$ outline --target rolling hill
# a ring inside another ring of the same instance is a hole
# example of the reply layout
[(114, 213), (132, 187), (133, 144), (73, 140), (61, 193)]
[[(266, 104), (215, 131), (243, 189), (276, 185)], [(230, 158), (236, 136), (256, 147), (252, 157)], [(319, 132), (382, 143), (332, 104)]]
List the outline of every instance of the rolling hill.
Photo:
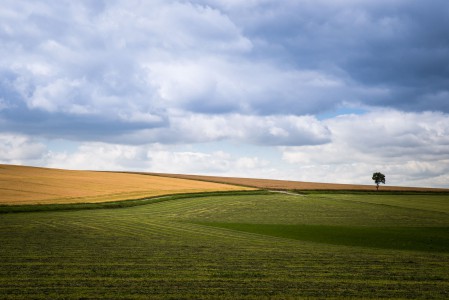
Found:
[[(248, 190), (260, 189), (279, 190), (338, 190), (375, 191), (374, 185), (358, 185), (323, 183), (264, 179), (174, 174), (133, 172), (107, 172), (68, 170), (12, 165), (0, 165), (0, 205), (92, 203), (118, 201), (145, 198), (166, 195), (205, 192)], [(413, 187), (399, 187), (386, 185), (381, 187), (382, 191), (444, 192), (449, 191), (449, 189), (423, 188)]]
[(145, 176), (134, 174), (107, 172), (81, 171), (66, 170), (10, 165), (0, 165), (0, 205), (46, 204), (93, 203), (143, 198), (163, 195), (189, 193), (222, 191), (249, 190), (249, 188), (239, 186), (201, 181), (157, 176)]
[[(0, 299), (303, 299), (447, 299), (449, 294), (449, 193), (391, 193), (317, 192), (306, 194), (270, 192), (254, 188), (276, 189), (337, 188), (347, 190), (349, 186), (251, 179), (180, 175), (79, 171), (0, 165)], [(173, 196), (158, 197), (147, 200), (64, 205), (59, 203), (111, 201), (155, 196), (165, 194), (178, 194)], [(211, 180), (253, 186), (252, 188), (212, 182)], [(6, 204), (31, 204), (56, 203), (51, 205), (1, 205)], [(105, 209), (85, 209), (80, 206), (100, 207)], [(214, 192), (210, 193), (183, 194), (194, 192)], [(72, 206), (76, 209), (57, 209)]]

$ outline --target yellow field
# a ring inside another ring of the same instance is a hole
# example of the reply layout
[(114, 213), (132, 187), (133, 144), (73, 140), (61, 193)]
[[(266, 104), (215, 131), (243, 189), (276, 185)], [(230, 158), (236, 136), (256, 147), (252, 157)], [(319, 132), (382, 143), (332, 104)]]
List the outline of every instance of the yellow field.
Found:
[(217, 183), (167, 177), (109, 172), (78, 171), (7, 165), (0, 165), (0, 204), (17, 205), (24, 204), (75, 203), (90, 203), (132, 199), (171, 194), (218, 191), (250, 190), (250, 188)]

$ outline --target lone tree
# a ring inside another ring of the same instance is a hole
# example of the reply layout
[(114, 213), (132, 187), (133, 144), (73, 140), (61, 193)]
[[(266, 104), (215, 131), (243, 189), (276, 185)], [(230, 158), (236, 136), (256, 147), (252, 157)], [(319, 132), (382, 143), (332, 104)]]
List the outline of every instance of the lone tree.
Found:
[(385, 175), (379, 172), (374, 172), (376, 173), (373, 173), (372, 179), (373, 179), (376, 185), (376, 190), (380, 189), (379, 188), (379, 184), (381, 183), (385, 184)]

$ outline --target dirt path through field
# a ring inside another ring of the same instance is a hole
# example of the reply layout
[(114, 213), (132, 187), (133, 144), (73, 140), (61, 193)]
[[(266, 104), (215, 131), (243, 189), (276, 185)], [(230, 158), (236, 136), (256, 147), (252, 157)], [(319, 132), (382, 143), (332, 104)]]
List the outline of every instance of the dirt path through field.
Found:
[(286, 191), (276, 190), (270, 190), (270, 192), (276, 193), (280, 193), (290, 195), (304, 197), (307, 195), (296, 193)]

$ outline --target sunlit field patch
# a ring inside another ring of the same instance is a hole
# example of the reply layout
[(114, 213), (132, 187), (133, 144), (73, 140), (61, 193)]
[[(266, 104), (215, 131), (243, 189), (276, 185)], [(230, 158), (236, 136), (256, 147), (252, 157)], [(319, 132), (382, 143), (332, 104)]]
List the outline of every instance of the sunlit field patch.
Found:
[(133, 174), (106, 172), (80, 171), (41, 168), (7, 165), (0, 165), (0, 204), (12, 205), (66, 203), (92, 203), (152, 197), (161, 195), (219, 191), (251, 190), (247, 188), (224, 184), (156, 176), (148, 176)]

